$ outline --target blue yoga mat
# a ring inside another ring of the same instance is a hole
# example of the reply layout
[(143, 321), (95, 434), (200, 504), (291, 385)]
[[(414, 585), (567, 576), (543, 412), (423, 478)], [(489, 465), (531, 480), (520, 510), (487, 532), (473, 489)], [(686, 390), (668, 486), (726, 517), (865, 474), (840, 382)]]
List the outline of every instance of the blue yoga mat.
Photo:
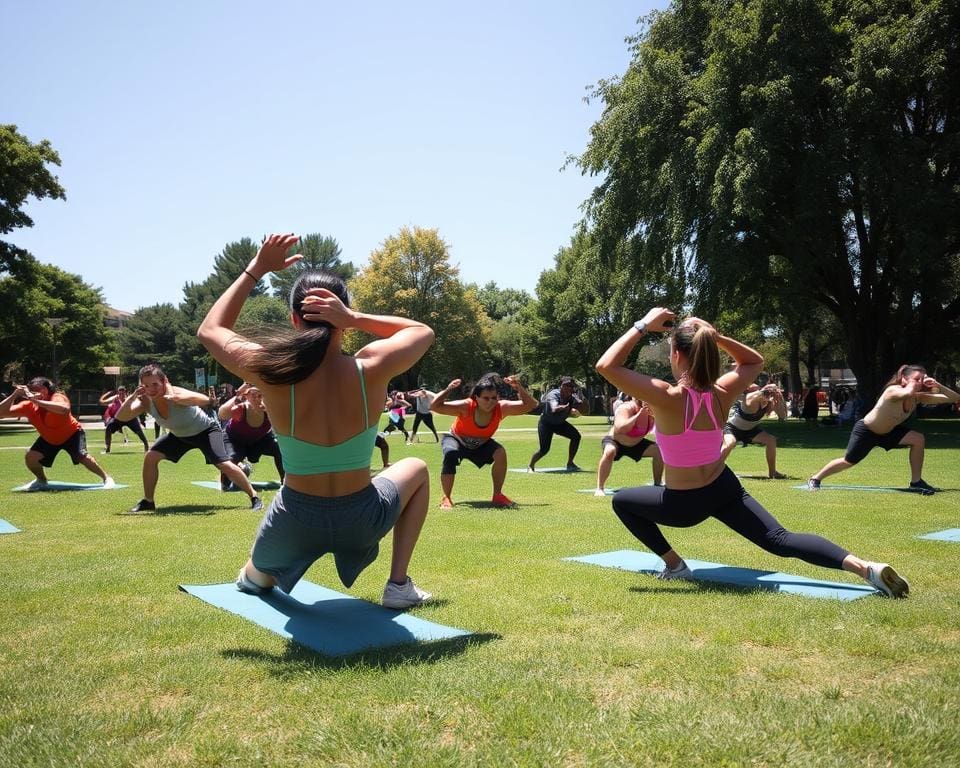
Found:
[(344, 656), (367, 650), (420, 642), (443, 640), (473, 634), (468, 631), (438, 624), (396, 611), (301, 580), (288, 595), (277, 589), (259, 597), (239, 592), (234, 583), (210, 585), (179, 585), (182, 590), (207, 602), (251, 621), (286, 638), (330, 656)]
[(0, 534), (7, 534), (19, 532), (21, 530), (10, 523), (5, 520), (0, 519)]
[(917, 538), (929, 540), (937, 540), (953, 542), (960, 542), (960, 528), (954, 528), (918, 536)]
[[(101, 483), (90, 484), (62, 482), (58, 481), (48, 481), (47, 488), (40, 491), (32, 491), (36, 493), (70, 491), (111, 490), (113, 489), (105, 489)], [(11, 489), (15, 492), (28, 492), (29, 483)], [(129, 486), (120, 484), (115, 484), (114, 489), (122, 489)]]
[[(604, 496), (611, 496), (621, 489), (617, 488), (604, 488)], [(576, 493), (594, 494), (596, 488), (590, 488), (588, 489), (578, 489)]]
[[(251, 486), (257, 490), (276, 490), (281, 488), (281, 484), (276, 481), (251, 481)], [(191, 481), (193, 485), (214, 490), (222, 491), (219, 481)], [(238, 487), (232, 487), (228, 492), (242, 492)]]
[[(923, 495), (919, 490), (906, 487), (885, 487), (854, 485), (831, 485), (822, 485), (818, 491), (830, 491), (839, 490), (890, 493), (917, 493)], [(795, 489), (809, 491), (809, 487), (805, 484), (791, 486)]]
[[(802, 595), (810, 597), (851, 600), (877, 593), (877, 589), (865, 584), (853, 584), (818, 580), (790, 574), (736, 567), (710, 562), (686, 559), (687, 566), (693, 571), (694, 580)], [(665, 563), (654, 554), (629, 550), (620, 550), (611, 552), (563, 559), (635, 572), (655, 574), (663, 570)]]

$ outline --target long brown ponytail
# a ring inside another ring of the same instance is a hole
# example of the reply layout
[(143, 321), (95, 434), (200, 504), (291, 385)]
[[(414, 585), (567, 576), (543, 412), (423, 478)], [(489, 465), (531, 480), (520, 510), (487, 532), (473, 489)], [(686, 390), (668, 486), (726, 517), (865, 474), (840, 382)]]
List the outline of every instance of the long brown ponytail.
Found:
[[(333, 326), (326, 322), (311, 322), (303, 320), (303, 330), (287, 328), (271, 328), (268, 336), (255, 333), (250, 336), (260, 343), (261, 349), (247, 353), (244, 366), (256, 374), (266, 383), (279, 385), (294, 384), (306, 378), (322, 363), (329, 345)], [(309, 290), (316, 288), (324, 288), (335, 294), (348, 307), (349, 298), (345, 283), (339, 276), (324, 270), (308, 270), (297, 279), (291, 290), (290, 301), (291, 312), (303, 318), (303, 302)]]
[(716, 331), (708, 326), (689, 321), (680, 324), (673, 333), (673, 347), (684, 353), (688, 360), (687, 376), (695, 389), (703, 391), (711, 388), (720, 375), (720, 357)]

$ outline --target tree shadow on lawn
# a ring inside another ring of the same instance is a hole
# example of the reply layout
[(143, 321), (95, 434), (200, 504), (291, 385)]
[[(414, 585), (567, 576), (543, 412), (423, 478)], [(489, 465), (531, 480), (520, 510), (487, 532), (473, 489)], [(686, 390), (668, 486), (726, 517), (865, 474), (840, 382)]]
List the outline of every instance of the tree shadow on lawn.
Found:
[(227, 659), (241, 659), (269, 663), (272, 667), (269, 673), (281, 679), (297, 677), (312, 670), (323, 669), (333, 671), (360, 666), (375, 670), (386, 671), (393, 667), (414, 663), (433, 663), (460, 655), (473, 646), (479, 646), (502, 638), (497, 633), (478, 633), (436, 641), (422, 642), (364, 651), (344, 656), (328, 656), (289, 639), (285, 652), (281, 655), (272, 654), (257, 650), (243, 648), (223, 649), (220, 655)]
[(189, 504), (191, 505), (177, 505), (160, 508), (154, 511), (143, 513), (133, 513), (126, 511), (114, 513), (117, 516), (125, 517), (154, 518), (169, 516), (188, 515), (195, 515), (206, 516), (213, 515), (219, 510), (235, 510), (239, 508), (235, 506), (217, 505), (215, 506), (207, 504), (203, 505)]
[(546, 507), (550, 505), (543, 503), (517, 502), (511, 507), (495, 506), (489, 501), (481, 501), (471, 500), (469, 501), (459, 501), (455, 503), (454, 510), (458, 507), (468, 507), (479, 510), (496, 511), (509, 511), (513, 510), (517, 511), (528, 508), (541, 507)]

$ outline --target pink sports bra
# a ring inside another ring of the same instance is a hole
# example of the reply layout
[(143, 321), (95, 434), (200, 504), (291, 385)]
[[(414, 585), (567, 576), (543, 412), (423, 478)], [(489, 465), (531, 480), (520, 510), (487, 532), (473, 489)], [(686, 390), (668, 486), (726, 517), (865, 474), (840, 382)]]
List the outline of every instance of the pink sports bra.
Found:
[(648, 414), (646, 418), (645, 424), (642, 428), (637, 421), (632, 429), (626, 433), (627, 436), (632, 438), (643, 437), (649, 433), (654, 426), (654, 418)]
[[(713, 405), (713, 392), (700, 392), (683, 386), (688, 395), (684, 403), (684, 432), (677, 434), (665, 434), (657, 431), (657, 441), (664, 463), (671, 466), (684, 468), (701, 466), (713, 463), (720, 459), (722, 444), (722, 428), (714, 412)], [(703, 407), (706, 408), (714, 429), (694, 429), (692, 426)], [(692, 405), (692, 414), (687, 418)]]

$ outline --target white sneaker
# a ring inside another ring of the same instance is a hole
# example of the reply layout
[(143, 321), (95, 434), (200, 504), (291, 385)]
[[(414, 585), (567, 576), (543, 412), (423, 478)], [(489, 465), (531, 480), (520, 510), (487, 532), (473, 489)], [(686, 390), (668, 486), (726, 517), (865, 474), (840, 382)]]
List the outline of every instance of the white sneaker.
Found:
[(409, 576), (403, 585), (398, 585), (388, 580), (383, 592), (382, 603), (384, 607), (395, 609), (403, 609), (416, 606), (428, 601), (432, 598), (432, 594), (417, 587)]
[(103, 489), (114, 489), (116, 485), (115, 481), (111, 476), (107, 476), (103, 483)]
[(868, 568), (866, 580), (879, 591), (889, 597), (900, 598), (906, 597), (909, 592), (909, 583), (897, 573), (893, 567), (884, 563), (871, 562), (867, 564)]
[(46, 491), (48, 488), (48, 482), (35, 479), (29, 484), (25, 490), (29, 492)]
[(679, 579), (686, 580), (693, 580), (693, 574), (691, 570), (683, 560), (681, 567), (675, 570), (664, 568), (664, 570), (657, 574), (656, 578), (660, 580), (675, 580)]

